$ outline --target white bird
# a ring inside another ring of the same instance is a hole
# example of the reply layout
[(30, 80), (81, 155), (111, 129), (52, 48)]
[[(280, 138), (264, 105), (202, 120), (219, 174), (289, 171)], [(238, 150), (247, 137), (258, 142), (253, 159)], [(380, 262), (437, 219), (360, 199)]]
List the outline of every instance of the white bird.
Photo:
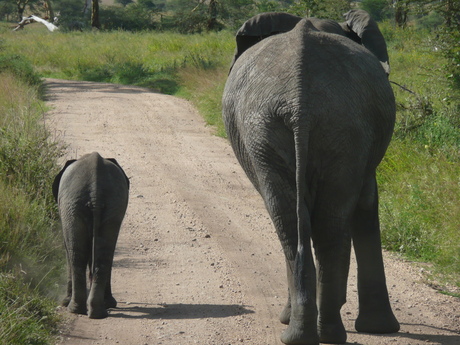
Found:
[(44, 19), (41, 18), (34, 15), (32, 15), (28, 17), (28, 18), (32, 19), (37, 22), (39, 22), (45, 25), (48, 29), (48, 30), (52, 32), (58, 29), (59, 28), (55, 25), (49, 22)]
[(30, 24), (35, 22), (39, 22), (43, 24), (52, 32), (58, 29), (59, 28), (55, 25), (41, 18), (34, 15), (32, 15), (28, 17), (23, 17), (23, 19), (18, 24), (18, 26), (12, 31), (16, 31), (24, 28), (25, 25)]

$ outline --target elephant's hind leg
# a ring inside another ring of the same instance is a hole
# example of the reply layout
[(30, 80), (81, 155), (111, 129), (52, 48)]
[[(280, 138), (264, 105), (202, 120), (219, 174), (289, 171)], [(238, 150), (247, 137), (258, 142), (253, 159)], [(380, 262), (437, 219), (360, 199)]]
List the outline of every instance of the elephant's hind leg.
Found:
[(61, 302), (61, 306), (68, 307), (72, 297), (72, 270), (71, 268), (69, 256), (67, 248), (66, 249), (67, 269), (67, 284), (66, 295)]
[(352, 236), (358, 267), (359, 315), (355, 323), (356, 330), (360, 332), (375, 333), (391, 333), (399, 331), (400, 326), (392, 311), (389, 300), (384, 271), (384, 267), (382, 255), (378, 214), (378, 204), (377, 185), (374, 177), (372, 177), (365, 186), (353, 219), (353, 229)]
[[(308, 239), (302, 244), (303, 253), (299, 250), (297, 229), (298, 225), (298, 219), (296, 209), (296, 197), (293, 180), (288, 171), (281, 172), (272, 170), (270, 174), (270, 178), (260, 183), (266, 206), (276, 229), (286, 258), (287, 276), (290, 298), (281, 318), (289, 325), (281, 336), (281, 341), (286, 344), (306, 344), (315, 345), (319, 344), (317, 332), (316, 286), (315, 272), (313, 258), (311, 251), (309, 233), (310, 223), (306, 224), (305, 235)], [(274, 155), (268, 155), (273, 159)]]
[(313, 242), (317, 263), (317, 274), (318, 332), (321, 343), (342, 344), (346, 342), (347, 336), (340, 314), (341, 307), (345, 304), (351, 245), (350, 225), (346, 221), (346, 217), (340, 217), (339, 214), (343, 214), (349, 212), (337, 205), (329, 209), (330, 204), (336, 203), (328, 199), (327, 203), (327, 210), (318, 206), (314, 217), (313, 228)]
[[(283, 194), (279, 189), (277, 194), (269, 196), (270, 203), (268, 208), (276, 228), (286, 257), (287, 277), (289, 289), (289, 297), (288, 302), (280, 317), (281, 321), (288, 324), (288, 326), (281, 336), (282, 342), (286, 344), (308, 344), (315, 345), (319, 344), (317, 330), (316, 292), (315, 289), (316, 284), (314, 264), (310, 246), (309, 236), (307, 245), (304, 244), (305, 253), (303, 255), (298, 251), (297, 222), (297, 217), (295, 209), (289, 209), (288, 205), (292, 205), (296, 202), (292, 200), (293, 196), (291, 193)], [(283, 190), (288, 190), (288, 186), (284, 186)]]
[(63, 227), (65, 243), (67, 250), (67, 254), (69, 269), (69, 273), (71, 277), (71, 284), (67, 288), (67, 292), (71, 294), (67, 307), (71, 313), (83, 314), (87, 314), (86, 299), (87, 301), (86, 280), (86, 269), (90, 253), (89, 252), (89, 236), (87, 236), (87, 228), (84, 222), (75, 218), (71, 219), (63, 218)]
[(117, 303), (111, 293), (111, 287), (110, 283), (113, 260), (118, 234), (121, 224), (121, 220), (106, 221), (99, 230), (99, 235), (96, 241), (95, 257), (94, 260), (95, 272), (93, 272), (93, 278), (91, 285), (90, 293), (88, 299), (88, 316), (91, 318), (98, 319), (107, 317), (108, 313), (107, 309), (110, 308), (115, 307)]
[(115, 298), (114, 298), (112, 294), (111, 283), (111, 272), (110, 270), (108, 280), (106, 286), (104, 297), (105, 307), (108, 309), (112, 308), (116, 308), (117, 304), (117, 302)]

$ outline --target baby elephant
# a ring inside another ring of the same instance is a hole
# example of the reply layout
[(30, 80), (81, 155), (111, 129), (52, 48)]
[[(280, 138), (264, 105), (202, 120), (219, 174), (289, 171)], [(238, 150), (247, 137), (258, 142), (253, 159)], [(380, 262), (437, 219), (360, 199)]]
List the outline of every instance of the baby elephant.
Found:
[[(112, 296), (110, 280), (114, 253), (121, 224), (124, 217), (128, 202), (129, 180), (124, 172), (115, 159), (104, 159), (96, 152), (82, 156), (79, 160), (69, 160), (56, 177), (53, 184), (53, 194), (58, 204), (67, 255), (68, 271), (67, 295), (62, 304), (67, 307), (71, 313), (86, 314), (91, 318), (104, 318), (108, 316), (107, 309), (116, 307), (117, 302)], [(86, 269), (87, 265), (89, 269), (90, 291), (87, 299), (86, 280)]]

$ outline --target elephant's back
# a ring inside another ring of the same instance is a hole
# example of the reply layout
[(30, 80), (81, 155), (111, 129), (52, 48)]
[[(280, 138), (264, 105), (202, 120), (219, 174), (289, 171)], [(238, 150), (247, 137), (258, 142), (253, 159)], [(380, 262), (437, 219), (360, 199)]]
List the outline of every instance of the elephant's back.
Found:
[(92, 153), (81, 158), (67, 168), (61, 179), (60, 184), (58, 200), (60, 207), (68, 205), (85, 212), (96, 207), (106, 209), (120, 208), (125, 209), (128, 201), (128, 189), (125, 175), (118, 166), (108, 160), (103, 158), (97, 153)]
[[(352, 120), (387, 122), (389, 125), (387, 130), (391, 132), (393, 126), (395, 110), (394, 96), (386, 74), (379, 61), (370, 51), (345, 36), (317, 31), (309, 20), (303, 19), (292, 31), (266, 38), (246, 51), (235, 63), (229, 75), (224, 92), (224, 106), (229, 105), (236, 108), (243, 106), (248, 117), (248, 108), (254, 108), (249, 113), (264, 111), (268, 114), (274, 109), (279, 110), (281, 117), (288, 113), (292, 116), (298, 116), (306, 110), (311, 109), (307, 115), (312, 121), (332, 120), (329, 116), (336, 118), (338, 114)], [(369, 116), (369, 113), (380, 113), (380, 116)], [(257, 100), (263, 100), (264, 106), (257, 104)]]
[(302, 20), (292, 31), (267, 38), (249, 49), (236, 61), (229, 75), (223, 98), (223, 117), (230, 137), (238, 135), (240, 140), (246, 140), (247, 136), (264, 135), (287, 135), (301, 126), (308, 129), (309, 140), (314, 151), (323, 153), (325, 147), (334, 154), (324, 153), (327, 157), (342, 157), (347, 160), (353, 149), (364, 151), (362, 158), (373, 166), (379, 162), (384, 153), (392, 135), (395, 118), (395, 105), (394, 96), (386, 74), (377, 58), (365, 48), (344, 36), (317, 31), (309, 20)]

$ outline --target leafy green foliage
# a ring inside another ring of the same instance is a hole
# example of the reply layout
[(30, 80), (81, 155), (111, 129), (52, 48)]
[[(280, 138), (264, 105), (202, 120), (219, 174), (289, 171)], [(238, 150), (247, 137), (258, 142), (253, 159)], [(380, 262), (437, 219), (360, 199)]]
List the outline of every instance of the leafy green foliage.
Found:
[(134, 31), (147, 30), (155, 29), (158, 24), (154, 16), (155, 11), (154, 8), (150, 9), (133, 2), (124, 7), (108, 6), (104, 6), (100, 8), (100, 16), (101, 28), (105, 30), (116, 30), (118, 29)]
[(34, 85), (38, 85), (41, 81), (40, 77), (35, 73), (32, 65), (27, 59), (22, 56), (16, 54), (0, 53), (0, 73), (5, 72), (10, 72), (19, 78), (26, 83)]
[(328, 1), (316, 0), (300, 0), (291, 6), (290, 6), (287, 11), (302, 17), (313, 17), (333, 19), (334, 20), (343, 21), (343, 13), (347, 12), (351, 8), (350, 1), (346, 0), (332, 0)]
[(132, 0), (115, 0), (115, 3), (121, 4), (122, 6), (126, 6), (126, 5), (134, 3), (134, 1)]
[(59, 13), (57, 25), (59, 26), (61, 31), (71, 30), (81, 30), (86, 27), (90, 27), (90, 8), (85, 14), (83, 11), (84, 2), (75, 1), (71, 0), (62, 0), (58, 1), (53, 2), (55, 12)]
[(363, 0), (360, 7), (370, 13), (373, 19), (377, 21), (380, 21), (384, 19), (389, 17), (389, 10), (388, 8), (389, 4), (387, 0)]
[(445, 75), (446, 60), (436, 37), (437, 33), (410, 27), (404, 29), (396, 28), (388, 21), (379, 25), (387, 41), (392, 71), (390, 79), (399, 85), (393, 85), (397, 104), (397, 121), (393, 140), (378, 172), (380, 192), (382, 239), (385, 248), (403, 253), (411, 259), (435, 264), (430, 272), (439, 280), (448, 280), (460, 288), (460, 239), (458, 235), (458, 225), (460, 221), (460, 189), (458, 184), (460, 152), (460, 91), (452, 87)]

